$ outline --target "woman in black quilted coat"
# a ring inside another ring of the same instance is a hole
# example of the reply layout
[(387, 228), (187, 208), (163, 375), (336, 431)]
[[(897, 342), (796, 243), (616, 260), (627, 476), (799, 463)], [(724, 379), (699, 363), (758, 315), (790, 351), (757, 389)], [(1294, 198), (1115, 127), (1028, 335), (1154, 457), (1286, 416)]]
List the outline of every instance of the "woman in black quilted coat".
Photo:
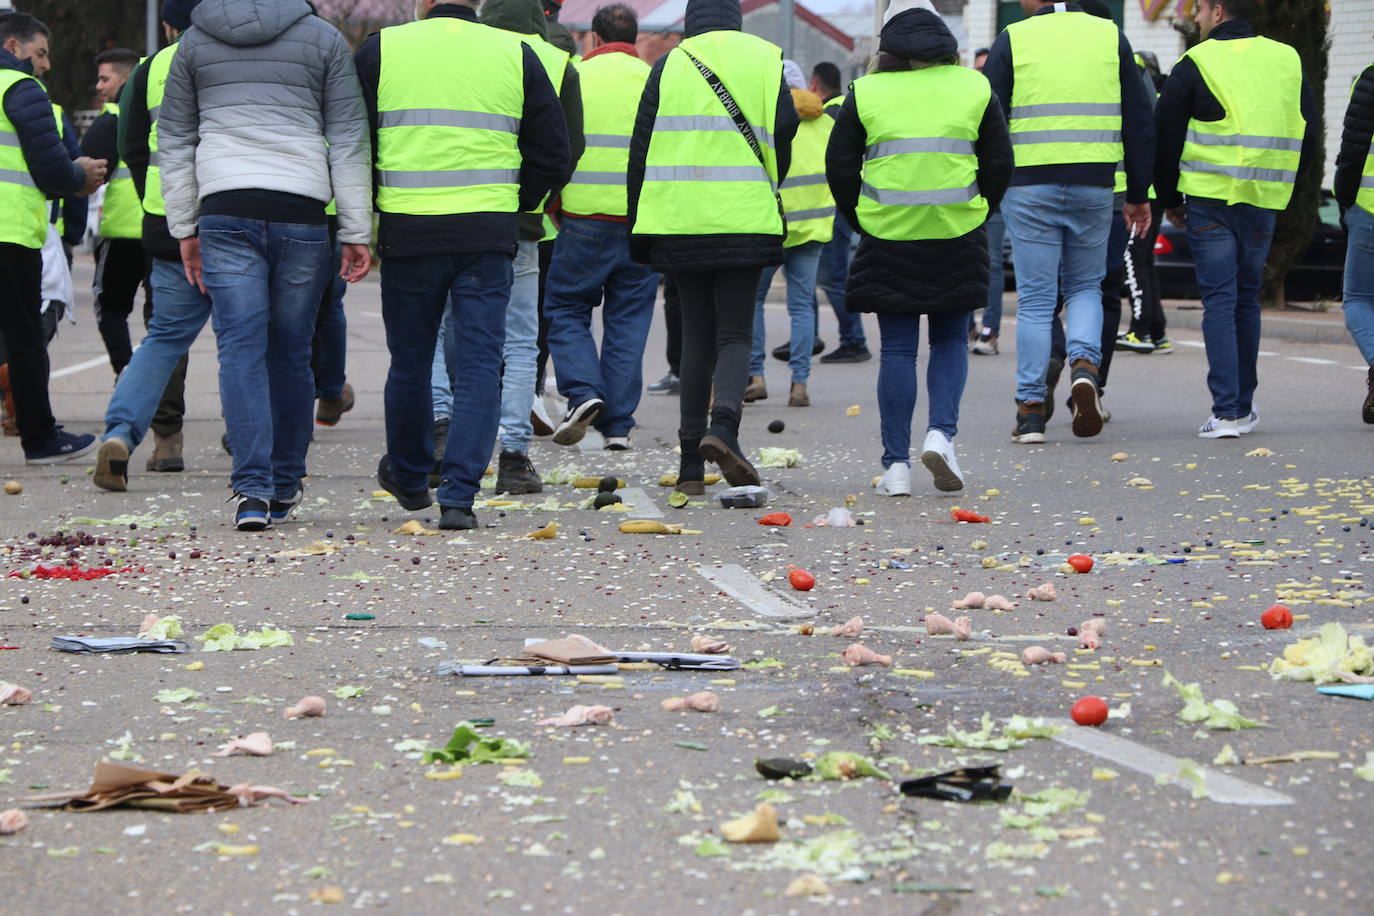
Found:
[[(827, 149), (827, 177), (839, 212), (861, 237), (849, 274), (847, 299), (850, 310), (877, 313), (881, 336), (881, 358), (878, 385), (884, 473), (878, 490), (892, 496), (910, 495), (910, 439), (917, 392), (916, 366), (920, 316), (926, 315), (930, 353), (926, 374), (929, 421), (921, 461), (932, 473), (938, 490), (960, 491), (964, 482), (952, 447), (967, 370), (968, 313), (985, 304), (990, 274), (985, 227), (951, 239), (899, 241), (876, 238), (863, 231), (856, 210), (862, 185), (867, 137), (851, 92), (840, 111)], [(921, 8), (899, 13), (882, 27), (876, 71), (898, 71), (958, 63), (957, 41), (938, 16)], [(1013, 155), (1002, 110), (994, 94), (989, 100), (975, 143), (978, 188), (994, 213), (1012, 177)], [(922, 99), (912, 98), (913, 109), (919, 110)]]

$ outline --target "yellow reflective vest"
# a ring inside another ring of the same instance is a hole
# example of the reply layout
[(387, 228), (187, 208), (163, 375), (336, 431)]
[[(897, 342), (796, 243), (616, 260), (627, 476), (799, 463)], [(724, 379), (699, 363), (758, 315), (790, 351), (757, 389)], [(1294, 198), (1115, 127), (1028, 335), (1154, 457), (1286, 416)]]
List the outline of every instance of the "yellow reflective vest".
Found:
[(786, 220), (786, 236), (783, 247), (792, 247), (809, 242), (826, 243), (832, 239), (835, 207), (825, 174), (825, 152), (835, 121), (823, 114), (811, 120), (802, 119), (791, 147), (790, 171), (779, 187)]
[(161, 178), (158, 148), (158, 118), (166, 83), (178, 44), (174, 43), (158, 52), (144, 65), (149, 67), (145, 94), (150, 125), (148, 140), (149, 160), (142, 203), (144, 211), (150, 215), (166, 217), (166, 208), (161, 186)]
[(857, 79), (852, 86), (856, 108), (867, 137), (857, 215), (862, 230), (872, 237), (889, 240), (953, 239), (971, 232), (985, 221), (989, 207), (978, 189), (975, 145), (991, 95), (991, 86), (981, 72), (955, 65), (941, 65), (917, 70), (874, 73)]
[(1181, 161), (1179, 188), (1186, 195), (1220, 200), (1229, 205), (1244, 203), (1264, 209), (1281, 210), (1288, 206), (1296, 180), (1306, 123), (1301, 111), (1302, 72), (1298, 54), (1291, 46), (1262, 37), (1202, 41), (1184, 54), (1195, 62), (1203, 79), (1226, 113), (1223, 120), (1212, 122), (1190, 119)]
[[(142, 207), (132, 178), (126, 165), (121, 162), (114, 170), (107, 182), (98, 233), (103, 238), (139, 239), (141, 235)], [(105, 103), (101, 112), (119, 116), (119, 107), (112, 103)]]
[[(41, 249), (47, 236), (48, 220), (46, 197), (33, 180), (21, 148), (17, 131), (0, 106), (0, 242), (15, 244), (32, 249)], [(17, 70), (0, 70), (0, 99), (18, 82), (32, 77)]]
[(631, 54), (611, 52), (597, 55), (577, 64), (583, 103), (586, 147), (567, 186), (562, 190), (561, 207), (570, 214), (626, 216), (627, 210), (625, 183), (631, 135), (640, 98), (651, 68)]
[[(774, 44), (743, 32), (720, 30), (689, 37), (669, 52), (661, 72), (659, 105), (649, 145), (633, 233), (642, 235), (785, 234), (776, 196), (777, 164), (773, 138), (782, 68), (781, 50)], [(760, 145), (764, 158), (762, 164), (700, 71), (688, 57), (689, 53), (712, 70), (731, 94)]]

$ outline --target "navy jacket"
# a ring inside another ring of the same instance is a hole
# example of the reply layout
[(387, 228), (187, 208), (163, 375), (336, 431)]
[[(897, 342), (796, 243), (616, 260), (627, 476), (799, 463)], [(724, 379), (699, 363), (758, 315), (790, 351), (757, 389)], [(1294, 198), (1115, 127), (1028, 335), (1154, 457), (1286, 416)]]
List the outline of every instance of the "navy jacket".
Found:
[(1355, 204), (1374, 132), (1374, 64), (1365, 69), (1355, 84), (1345, 116), (1340, 149), (1338, 154), (1333, 189), (1336, 200), (1344, 211)]
[[(1126, 201), (1133, 204), (1146, 204), (1155, 156), (1155, 129), (1150, 100), (1135, 64), (1133, 51), (1124, 34), (1119, 37), (1118, 55), (1121, 96), (1122, 138), (1127, 186)], [(1014, 170), (1011, 185), (1018, 186), (1041, 184), (1061, 184), (1114, 187), (1117, 163), (1075, 163), (1058, 165), (1021, 166)], [(1014, 72), (1010, 34), (1004, 30), (993, 44), (983, 70), (1009, 119), (1014, 81)], [(1055, 15), (1053, 6), (1043, 8), (1034, 15)], [(1071, 12), (1083, 12), (1077, 4), (1069, 3), (1066, 9)]]
[[(75, 164), (67, 146), (59, 135), (48, 94), (40, 84), (32, 80), (21, 80), (3, 94), (3, 108), (5, 115), (14, 125), (29, 172), (38, 188), (50, 198), (59, 198), (79, 192), (85, 185), (85, 171)], [(27, 61), (21, 61), (0, 47), (0, 69), (13, 69), (31, 75), (33, 66)], [(69, 128), (68, 135), (74, 138), (75, 131)]]
[[(54, 216), (59, 212), (64, 219), (62, 240), (71, 247), (80, 243), (84, 237), (89, 209), (88, 198), (84, 196), (66, 195), (60, 201), (53, 204)], [(62, 140), (70, 162), (83, 155), (77, 137), (78, 133), (73, 122), (64, 109)], [(84, 171), (82, 171), (82, 186), (85, 187)], [(110, 161), (109, 166), (112, 171), (115, 163)]]
[[(1156, 131), (1158, 137), (1154, 179), (1157, 201), (1164, 208), (1175, 208), (1183, 204), (1183, 195), (1179, 192), (1180, 164), (1190, 118), (1211, 122), (1223, 120), (1226, 114), (1223, 107), (1207, 86), (1195, 62), (1184, 56), (1174, 67), (1164, 85), (1155, 108)], [(1302, 82), (1300, 108), (1306, 124), (1299, 169), (1304, 168), (1311, 158), (1321, 154), (1320, 117), (1304, 71)], [(1208, 37), (1212, 40), (1227, 40), (1255, 37), (1255, 31), (1244, 20), (1231, 20), (1218, 25)]]

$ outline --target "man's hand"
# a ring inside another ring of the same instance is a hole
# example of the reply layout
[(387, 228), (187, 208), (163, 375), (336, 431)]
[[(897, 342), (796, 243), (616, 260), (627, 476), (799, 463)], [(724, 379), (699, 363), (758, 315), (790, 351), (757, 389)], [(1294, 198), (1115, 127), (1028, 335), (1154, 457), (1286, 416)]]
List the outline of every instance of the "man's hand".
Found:
[(203, 294), (207, 293), (203, 280), (203, 266), (200, 246), (198, 236), (180, 240), (180, 252), (186, 279), (191, 286), (197, 289)]
[(1128, 204), (1123, 207), (1123, 217), (1128, 227), (1131, 237), (1144, 237), (1149, 230), (1152, 220), (1152, 214), (1149, 204)]
[(340, 276), (350, 283), (355, 283), (365, 278), (370, 271), (372, 262), (370, 249), (368, 245), (351, 243), (342, 245), (342, 252)]
[(1183, 206), (1166, 209), (1165, 215), (1169, 222), (1181, 229), (1186, 229), (1186, 209)]
[(75, 160), (76, 164), (82, 168), (85, 174), (85, 184), (77, 196), (88, 196), (92, 194), (104, 183), (107, 173), (107, 160), (101, 159), (94, 159), (83, 156)]

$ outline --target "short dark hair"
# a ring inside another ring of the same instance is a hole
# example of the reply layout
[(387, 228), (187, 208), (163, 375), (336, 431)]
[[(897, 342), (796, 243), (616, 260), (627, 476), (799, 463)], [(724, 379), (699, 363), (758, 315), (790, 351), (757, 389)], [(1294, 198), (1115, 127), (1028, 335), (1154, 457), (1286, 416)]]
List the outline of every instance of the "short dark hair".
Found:
[(1253, 12), (1253, 0), (1212, 0), (1213, 6), (1221, 6), (1225, 11), (1228, 19), (1249, 19)]
[(110, 64), (126, 72), (130, 72), (140, 62), (140, 55), (130, 49), (124, 48), (112, 48), (104, 51), (96, 56), (95, 63), (98, 67), (105, 64)]
[(838, 66), (828, 61), (823, 61), (813, 66), (812, 77), (816, 79), (823, 89), (839, 90), (841, 82), (841, 76)]
[(13, 37), (24, 43), (32, 41), (37, 35), (41, 34), (46, 37), (50, 37), (50, 30), (46, 25), (31, 15), (15, 11), (11, 11), (0, 14), (0, 44)]
[(638, 24), (636, 12), (628, 4), (616, 3), (610, 5), (599, 7), (592, 18), (591, 27), (594, 33), (606, 42), (614, 42), (635, 43), (638, 33)]

